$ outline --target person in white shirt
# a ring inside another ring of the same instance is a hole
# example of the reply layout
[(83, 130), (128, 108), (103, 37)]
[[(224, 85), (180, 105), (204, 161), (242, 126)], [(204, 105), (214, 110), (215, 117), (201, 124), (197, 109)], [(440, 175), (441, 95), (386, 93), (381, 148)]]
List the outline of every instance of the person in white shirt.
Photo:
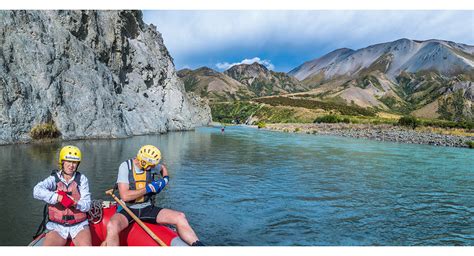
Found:
[(76, 146), (66, 146), (61, 149), (59, 156), (59, 170), (53, 170), (50, 176), (40, 182), (33, 188), (33, 197), (48, 203), (48, 221), (46, 225), (47, 232), (43, 245), (48, 246), (64, 246), (69, 238), (73, 240), (75, 246), (90, 246), (92, 245), (87, 213), (90, 209), (91, 205), (91, 196), (89, 190), (88, 180), (86, 176), (77, 171), (77, 169), (81, 161), (81, 151)]

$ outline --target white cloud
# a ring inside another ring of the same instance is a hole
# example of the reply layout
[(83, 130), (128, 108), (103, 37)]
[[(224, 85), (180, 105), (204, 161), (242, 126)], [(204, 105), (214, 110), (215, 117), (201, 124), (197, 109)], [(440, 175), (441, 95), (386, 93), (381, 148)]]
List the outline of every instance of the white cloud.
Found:
[(252, 64), (256, 62), (266, 67), (270, 70), (272, 70), (274, 69), (274, 65), (272, 64), (270, 60), (262, 60), (258, 57), (255, 57), (251, 59), (245, 59), (240, 62), (231, 64), (227, 62), (222, 63), (218, 63), (217, 62), (216, 67), (221, 70), (226, 70), (233, 66), (243, 64)]
[[(250, 56), (264, 56), (271, 59), (277, 70), (285, 65), (296, 66), (305, 61), (316, 58), (339, 48), (350, 48), (355, 50), (375, 44), (389, 42), (404, 38), (419, 40), (434, 39), (448, 40), (466, 44), (474, 45), (474, 12), (469, 10), (460, 11), (444, 10), (427, 11), (421, 10), (386, 10), (382, 11), (344, 10), (299, 10), (257, 11), (144, 11), (144, 22), (155, 24), (162, 35), (166, 46), (179, 65), (187, 64), (192, 66), (213, 65), (222, 60), (235, 61)], [(227, 63), (220, 63), (222, 68)], [(294, 62), (297, 54), (299, 60)]]
[(474, 43), (473, 28), (469, 24), (473, 19), (473, 11), (364, 11), (336, 10), (320, 11), (314, 11), (144, 11), (145, 22), (157, 24), (157, 29), (162, 33), (166, 44), (174, 54), (191, 54), (197, 51), (211, 51), (226, 50), (237, 47), (265, 47), (278, 43), (296, 47), (313, 43), (322, 43), (351, 48), (403, 38), (417, 39), (432, 38), (446, 39), (457, 42), (470, 44)]

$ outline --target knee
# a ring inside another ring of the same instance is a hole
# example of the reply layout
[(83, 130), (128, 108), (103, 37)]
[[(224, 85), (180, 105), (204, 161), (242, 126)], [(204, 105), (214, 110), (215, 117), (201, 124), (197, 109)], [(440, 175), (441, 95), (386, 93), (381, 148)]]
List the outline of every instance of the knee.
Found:
[(110, 234), (117, 234), (121, 231), (117, 222), (115, 221), (109, 221), (109, 223), (107, 225), (107, 233)]
[(186, 225), (188, 224), (185, 214), (181, 212), (178, 212), (176, 215), (176, 221), (177, 225)]

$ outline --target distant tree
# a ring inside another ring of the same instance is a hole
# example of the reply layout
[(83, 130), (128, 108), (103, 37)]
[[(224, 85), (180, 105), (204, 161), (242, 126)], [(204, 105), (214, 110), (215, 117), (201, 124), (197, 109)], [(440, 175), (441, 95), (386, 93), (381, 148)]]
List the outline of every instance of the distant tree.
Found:
[(454, 121), (460, 121), (462, 120), (464, 116), (463, 113), (465, 105), (464, 102), (464, 90), (459, 90), (454, 93), (453, 92), (453, 97), (454, 115)]
[(338, 123), (342, 121), (342, 119), (335, 115), (324, 115), (326, 116), (317, 117), (314, 121), (314, 123)]
[(451, 98), (449, 97), (447, 97), (443, 99), (439, 99), (438, 104), (438, 108), (437, 113), (440, 114), (440, 118), (447, 120), (451, 120), (453, 119), (453, 115), (451, 109), (450, 111), (451, 102)]
[(455, 92), (451, 95), (439, 100), (439, 106), (437, 112), (440, 116), (440, 118), (447, 120), (459, 122), (465, 119), (464, 111), (466, 106), (465, 105), (464, 90), (461, 89)]
[(469, 148), (474, 148), (474, 141), (467, 141), (466, 144), (467, 144)]
[(412, 116), (404, 116), (400, 118), (398, 122), (399, 125), (403, 126), (412, 127), (410, 128), (414, 129), (421, 124), (420, 123), (420, 122), (416, 117)]

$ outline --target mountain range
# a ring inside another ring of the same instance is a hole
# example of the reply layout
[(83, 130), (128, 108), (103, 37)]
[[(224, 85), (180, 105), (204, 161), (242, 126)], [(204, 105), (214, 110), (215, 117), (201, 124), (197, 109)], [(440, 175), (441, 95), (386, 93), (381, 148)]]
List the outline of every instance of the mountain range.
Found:
[[(340, 103), (374, 109), (380, 111), (410, 114), (421, 117), (432, 118), (441, 118), (451, 120), (474, 119), (474, 46), (442, 40), (430, 40), (422, 41), (406, 39), (400, 39), (395, 41), (373, 45), (357, 50), (345, 48), (335, 50), (318, 58), (303, 63), (286, 74), (272, 71), (259, 64), (234, 66), (222, 73), (243, 84), (258, 97), (276, 95), (295, 98), (307, 98)], [(251, 94), (246, 94), (245, 98), (252, 98)], [(222, 86), (221, 91), (227, 90)], [(234, 99), (238, 98), (237, 94)]]
[(202, 67), (196, 70), (184, 69), (177, 72), (178, 75), (183, 81), (186, 91), (192, 91), (203, 97), (207, 97), (211, 102), (218, 101), (240, 100), (244, 100), (256, 97), (256, 94), (250, 90), (247, 86), (227, 75), (206, 67)]
[(401, 39), (391, 42), (373, 45), (356, 51), (349, 49), (340, 49), (327, 54), (321, 57), (307, 62), (290, 71), (289, 74), (295, 77), (312, 89), (309, 93), (322, 99), (341, 100), (364, 107), (374, 107), (382, 110), (403, 113), (409, 113), (421, 117), (452, 119), (473, 118), (473, 112), (474, 90), (473, 86), (474, 76), (474, 46), (447, 41), (437, 40), (420, 41), (405, 39)]
[(372, 70), (379, 70), (384, 73), (393, 80), (403, 72), (414, 73), (425, 70), (435, 70), (440, 74), (446, 76), (454, 76), (469, 70), (472, 71), (474, 64), (473, 56), (474, 52), (474, 46), (439, 40), (434, 40), (420, 41), (405, 39), (401, 39), (392, 42), (377, 44), (356, 51), (345, 48), (336, 50), (321, 57), (304, 63), (288, 73), (300, 80), (304, 80), (318, 75), (324, 80), (328, 80), (340, 76), (356, 76)]
[(283, 72), (275, 72), (258, 63), (252, 64), (242, 64), (233, 66), (222, 73), (206, 67), (202, 67), (195, 70), (185, 69), (178, 71), (178, 75), (183, 81), (186, 89), (196, 93), (201, 96), (206, 97), (212, 102), (221, 101), (244, 100), (264, 96), (276, 95), (306, 91), (310, 89), (295, 78)]

